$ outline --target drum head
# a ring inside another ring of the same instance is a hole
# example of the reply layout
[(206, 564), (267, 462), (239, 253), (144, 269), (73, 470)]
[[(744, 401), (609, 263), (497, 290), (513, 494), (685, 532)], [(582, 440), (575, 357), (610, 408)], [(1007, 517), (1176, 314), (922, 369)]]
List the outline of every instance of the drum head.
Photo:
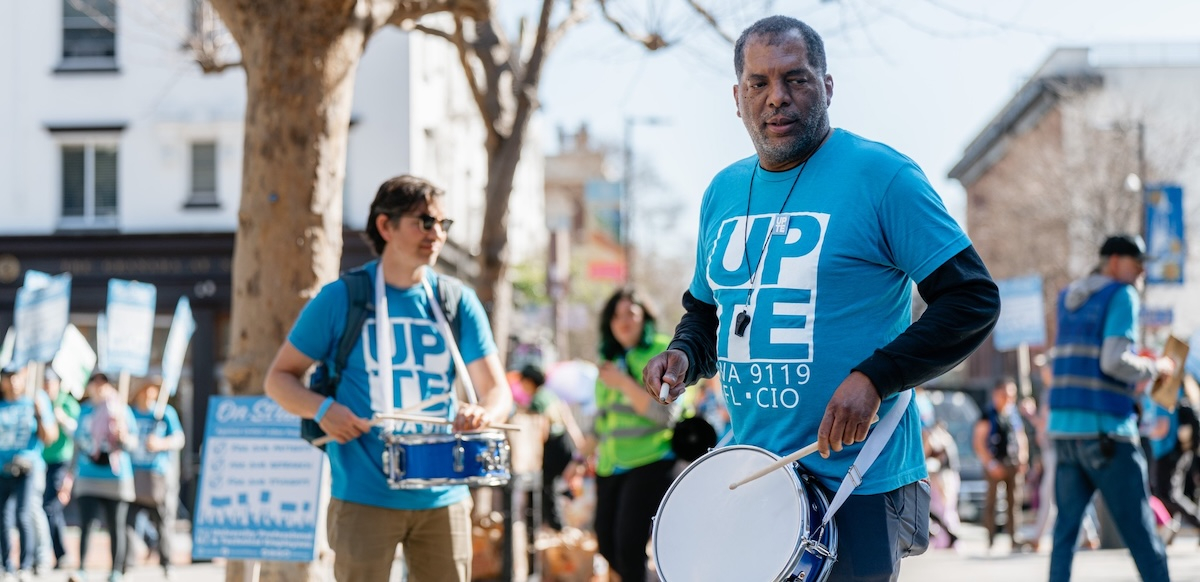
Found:
[(734, 446), (714, 450), (690, 465), (676, 480), (662, 502), (654, 522), (653, 547), (660, 577), (666, 582), (692, 582), (741, 580), (758, 581), (778, 580), (790, 574), (798, 559), (800, 537), (807, 528), (807, 508), (801, 483), (792, 469), (780, 469), (731, 491), (728, 485), (779, 459), (774, 454), (756, 447)]

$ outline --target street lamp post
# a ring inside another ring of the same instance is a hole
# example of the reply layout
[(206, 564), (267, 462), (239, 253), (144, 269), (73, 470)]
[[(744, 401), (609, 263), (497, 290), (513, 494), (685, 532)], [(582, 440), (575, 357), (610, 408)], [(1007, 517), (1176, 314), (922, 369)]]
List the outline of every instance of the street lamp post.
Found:
[(626, 116), (624, 122), (623, 145), (623, 165), (621, 211), (621, 236), (624, 255), (625, 269), (625, 283), (632, 283), (634, 279), (633, 274), (634, 261), (633, 234), (633, 172), (632, 133), (635, 124), (650, 125), (662, 125), (666, 123), (666, 119), (652, 116), (642, 117)]

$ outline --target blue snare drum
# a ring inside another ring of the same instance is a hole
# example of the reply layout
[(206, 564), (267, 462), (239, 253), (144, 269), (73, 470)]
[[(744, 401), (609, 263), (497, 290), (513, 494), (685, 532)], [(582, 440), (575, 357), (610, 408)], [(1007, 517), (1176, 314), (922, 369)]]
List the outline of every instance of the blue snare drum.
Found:
[(820, 486), (798, 475), (792, 467), (777, 470), (730, 491), (730, 484), (778, 460), (779, 456), (758, 447), (739, 445), (715, 449), (702, 456), (686, 468), (674, 482), (661, 502), (653, 524), (653, 550), (660, 577), (665, 582), (725, 582), (731, 580), (825, 582), (836, 560), (837, 532), (834, 523), (818, 528), (829, 504)]
[(511, 477), (510, 446), (504, 433), (500, 431), (481, 431), (468, 433), (440, 434), (419, 433), (415, 434), (384, 434), (383, 469), (388, 478), (389, 486), (394, 489), (417, 489), (450, 485), (497, 486), (507, 483)]

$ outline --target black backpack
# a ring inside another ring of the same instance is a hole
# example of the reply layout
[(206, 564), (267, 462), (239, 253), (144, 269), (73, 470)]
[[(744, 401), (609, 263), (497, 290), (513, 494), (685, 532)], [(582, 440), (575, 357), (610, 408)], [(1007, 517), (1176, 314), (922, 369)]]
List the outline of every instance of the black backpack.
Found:
[[(346, 325), (339, 339), (332, 362), (320, 361), (309, 379), (309, 389), (323, 396), (335, 398), (341, 375), (345, 368), (349, 356), (367, 319), (374, 310), (373, 295), (369, 274), (364, 268), (360, 267), (343, 273), (340, 278), (347, 287), (348, 306)], [(458, 318), (458, 309), (462, 297), (463, 283), (456, 278), (439, 274), (432, 279), (437, 296), (456, 343), (460, 338), (461, 324)], [(300, 427), (301, 437), (310, 443), (326, 435), (314, 419), (302, 418)], [(317, 446), (324, 451), (324, 445)]]

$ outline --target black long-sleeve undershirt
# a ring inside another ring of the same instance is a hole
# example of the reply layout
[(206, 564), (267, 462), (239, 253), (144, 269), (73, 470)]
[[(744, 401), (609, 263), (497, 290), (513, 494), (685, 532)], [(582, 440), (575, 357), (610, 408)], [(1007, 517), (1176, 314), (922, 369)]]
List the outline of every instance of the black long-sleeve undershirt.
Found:
[[(883, 398), (942, 375), (963, 361), (985, 340), (998, 319), (1000, 305), (998, 289), (973, 246), (968, 246), (918, 283), (918, 293), (929, 306), (922, 316), (892, 341), (852, 368), (867, 376)], [(689, 362), (686, 383), (690, 385), (717, 372), (716, 337), (719, 323), (715, 305), (705, 303), (685, 291), (682, 302), (686, 312), (676, 329), (670, 348), (685, 352)]]

